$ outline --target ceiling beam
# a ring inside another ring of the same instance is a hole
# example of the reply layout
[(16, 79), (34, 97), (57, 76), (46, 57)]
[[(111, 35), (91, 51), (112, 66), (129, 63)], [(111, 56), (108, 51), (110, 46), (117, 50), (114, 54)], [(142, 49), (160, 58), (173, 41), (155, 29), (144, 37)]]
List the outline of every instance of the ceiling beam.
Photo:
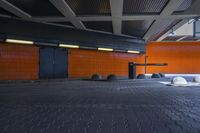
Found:
[(34, 17), (31, 19), (35, 21), (48, 22), (66, 22), (70, 21), (70, 18), (64, 17)]
[(15, 15), (21, 18), (25, 19), (32, 18), (30, 17), (32, 16), (27, 13), (23, 11), (17, 7), (5, 0), (0, 0), (0, 7), (4, 8), (3, 9), (8, 11), (9, 12), (10, 12)]
[[(76, 18), (80, 21), (112, 21), (112, 17), (110, 16), (77, 16)], [(70, 21), (70, 18), (66, 17), (33, 17), (35, 18), (31, 18), (36, 21), (49, 22), (65, 22)], [(153, 20), (157, 18), (159, 16), (157, 15), (137, 15), (135, 16), (122, 16), (122, 20), (146, 20), (153, 19)], [(174, 17), (176, 17), (175, 15)]]
[(144, 36), (143, 39), (148, 40), (149, 37), (155, 33), (158, 29), (158, 28), (163, 20), (163, 18), (165, 18), (171, 15), (182, 3), (183, 2), (185, 1), (183, 0), (170, 0), (167, 5), (163, 10), (160, 15), (151, 26)]
[(139, 15), (130, 15), (122, 16), (122, 20), (129, 20), (127, 21), (132, 20), (154, 20), (158, 18), (160, 16), (158, 15), (141, 15), (137, 14)]
[(159, 42), (165, 39), (170, 33), (173, 28), (173, 31), (177, 30), (179, 28), (183, 25), (188, 22), (188, 21), (187, 17), (186, 19), (183, 19), (183, 20), (179, 22), (169, 30), (164, 34), (157, 39), (156, 41)]
[[(141, 15), (137, 14), (139, 15), (128, 15), (122, 16), (122, 20), (126, 21), (137, 20), (155, 20), (160, 16), (158, 15)], [(66, 22), (70, 21), (70, 18), (68, 17), (34, 17), (29, 20), (31, 20), (45, 22)], [(110, 16), (77, 16), (76, 18), (80, 21), (112, 21), (112, 17)], [(198, 15), (189, 15), (181, 14), (177, 14), (175, 15), (171, 15), (166, 17), (166, 18), (173, 19), (183, 19), (189, 17), (187, 18), (191, 17), (195, 17)]]
[(76, 16), (72, 9), (71, 9), (67, 3), (63, 0), (50, 0), (50, 2), (64, 15), (68, 20), (69, 18), (69, 20), (76, 28), (81, 29), (86, 29), (82, 22), (76, 18)]
[[(70, 21), (70, 18), (66, 17), (35, 17), (32, 19), (36, 21), (47, 22), (65, 22)], [(77, 17), (76, 16), (77, 20), (82, 21), (112, 21), (112, 18), (109, 16), (84, 16), (80, 17)]]
[(112, 17), (108, 16), (80, 16), (76, 18), (79, 20), (82, 21), (112, 21)]
[(122, 31), (122, 20), (123, 4), (123, 0), (110, 0), (111, 10), (112, 21), (113, 29), (114, 34), (116, 34), (120, 35)]

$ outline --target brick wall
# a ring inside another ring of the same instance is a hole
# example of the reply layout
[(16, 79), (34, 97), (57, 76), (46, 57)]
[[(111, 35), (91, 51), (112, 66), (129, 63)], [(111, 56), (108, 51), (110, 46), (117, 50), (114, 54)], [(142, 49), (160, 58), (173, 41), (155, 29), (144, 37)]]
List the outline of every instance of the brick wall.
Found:
[[(69, 50), (69, 59), (68, 63), (69, 67), (68, 72), (69, 70), (69, 78), (76, 78), (85, 77), (89, 77), (93, 74), (98, 73), (105, 77), (110, 74), (115, 74), (118, 76), (128, 76), (128, 62), (134, 62), (143, 63), (144, 61), (144, 56), (142, 55), (133, 54), (121, 53), (107, 52), (92, 50), (71, 49), (69, 49)], [(138, 67), (137, 72), (139, 73), (143, 73), (144, 71), (144, 67)]]
[(147, 69), (147, 73), (161, 72), (165, 73), (174, 74), (195, 74), (200, 73), (200, 42), (152, 42), (147, 45), (147, 57), (148, 55), (147, 62), (150, 63), (168, 63), (168, 66), (160, 67), (148, 67)]
[(1, 43), (0, 46), (0, 80), (23, 80), (38, 79), (39, 67), (39, 49), (35, 46), (21, 45), (9, 44)]
[[(90, 77), (93, 73), (98, 73), (105, 77), (109, 74), (115, 74), (119, 76), (128, 76), (128, 62), (144, 63), (144, 55), (131, 54), (123, 53), (107, 52), (92, 50), (73, 49), (69, 49), (68, 68), (69, 78), (79, 78)], [(186, 73), (191, 74), (195, 73), (200, 73), (200, 42), (152, 42), (147, 45), (147, 63), (168, 63), (168, 66), (158, 67), (147, 67), (147, 73), (156, 73), (158, 72), (179, 74), (180, 73)], [(39, 79), (39, 48), (35, 46), (0, 43), (0, 80), (22, 80)], [(144, 67), (137, 67), (137, 73), (144, 73)]]

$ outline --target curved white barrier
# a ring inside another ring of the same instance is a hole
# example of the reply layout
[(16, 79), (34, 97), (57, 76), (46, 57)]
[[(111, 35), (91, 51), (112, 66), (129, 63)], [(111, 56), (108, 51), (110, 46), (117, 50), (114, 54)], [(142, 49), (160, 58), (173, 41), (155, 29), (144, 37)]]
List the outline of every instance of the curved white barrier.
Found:
[(195, 78), (194, 76), (193, 82), (198, 83), (200, 83), (200, 76), (196, 76)]
[(171, 80), (171, 84), (178, 85), (187, 85), (188, 83), (185, 78), (181, 77), (175, 77)]

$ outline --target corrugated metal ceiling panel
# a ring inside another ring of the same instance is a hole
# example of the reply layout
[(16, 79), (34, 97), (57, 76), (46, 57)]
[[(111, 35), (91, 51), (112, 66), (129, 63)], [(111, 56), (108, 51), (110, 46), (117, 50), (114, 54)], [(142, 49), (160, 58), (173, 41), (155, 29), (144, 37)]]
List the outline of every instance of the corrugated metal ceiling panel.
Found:
[(124, 0), (123, 10), (123, 14), (159, 14), (168, 2), (170, 0)]
[(178, 8), (175, 12), (180, 12), (184, 11), (190, 7), (192, 3), (192, 0), (184, 0), (184, 1)]
[(109, 0), (65, 0), (67, 3), (77, 15), (111, 15), (110, 4)]
[(131, 35), (137, 37), (143, 37), (146, 32), (149, 28), (153, 22), (155, 20), (139, 20), (135, 21), (123, 21), (122, 24), (122, 33), (127, 35)]
[(16, 6), (22, 10), (33, 16), (38, 16), (36, 17), (43, 16), (64, 16), (47, 0), (8, 0), (8, 1)]
[(83, 24), (87, 27), (85, 28), (96, 30), (108, 32), (112, 32), (111, 33), (113, 32), (112, 23), (111, 21), (95, 21), (91, 22), (92, 21), (88, 22), (83, 22)]

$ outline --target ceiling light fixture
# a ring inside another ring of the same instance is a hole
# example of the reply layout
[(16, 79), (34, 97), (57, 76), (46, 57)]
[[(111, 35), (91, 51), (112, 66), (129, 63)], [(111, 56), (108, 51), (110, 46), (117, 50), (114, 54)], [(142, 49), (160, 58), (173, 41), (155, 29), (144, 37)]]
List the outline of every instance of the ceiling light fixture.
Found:
[(103, 51), (113, 51), (113, 49), (109, 48), (98, 48), (98, 50)]
[(33, 45), (35, 43), (32, 41), (21, 40), (11, 39), (6, 39), (6, 42), (9, 43), (13, 43), (24, 44), (28, 44)]
[(64, 44), (59, 44), (59, 47), (70, 48), (79, 48), (79, 46), (78, 45), (74, 45)]
[(127, 52), (129, 53), (138, 54), (140, 53), (140, 51), (132, 50), (128, 50)]

